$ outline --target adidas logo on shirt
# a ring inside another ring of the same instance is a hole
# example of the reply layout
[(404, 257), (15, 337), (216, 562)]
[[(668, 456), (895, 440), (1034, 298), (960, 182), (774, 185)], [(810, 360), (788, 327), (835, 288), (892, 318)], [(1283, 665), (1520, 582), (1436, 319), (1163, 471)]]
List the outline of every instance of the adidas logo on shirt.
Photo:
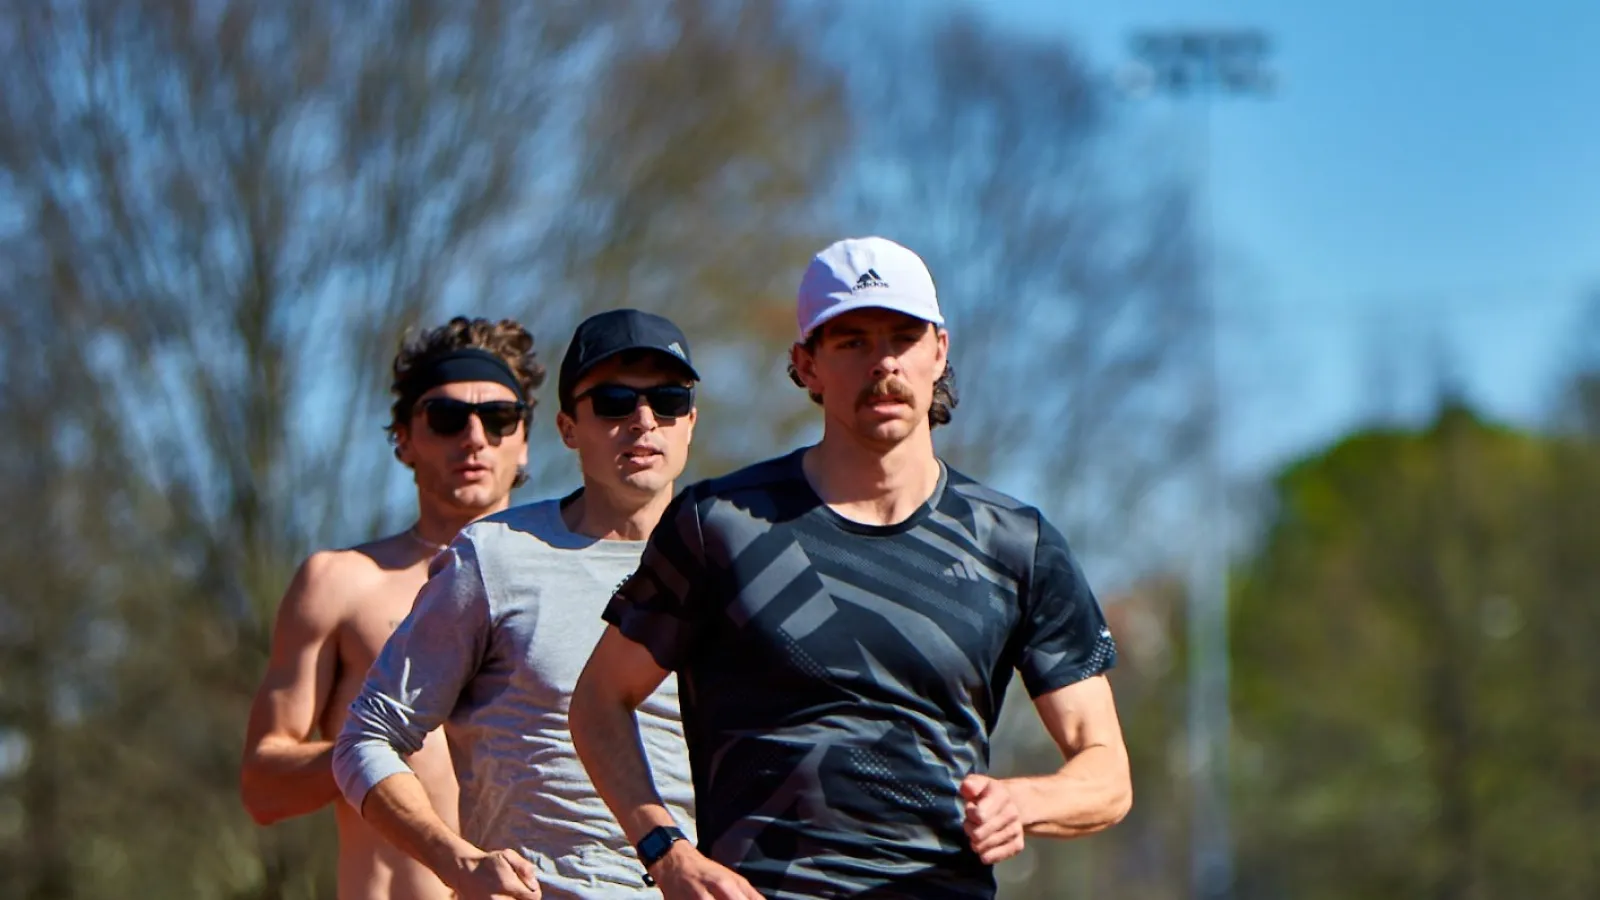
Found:
[(980, 581), (981, 577), (976, 570), (964, 560), (958, 560), (946, 568), (943, 573), (946, 578), (959, 581)]

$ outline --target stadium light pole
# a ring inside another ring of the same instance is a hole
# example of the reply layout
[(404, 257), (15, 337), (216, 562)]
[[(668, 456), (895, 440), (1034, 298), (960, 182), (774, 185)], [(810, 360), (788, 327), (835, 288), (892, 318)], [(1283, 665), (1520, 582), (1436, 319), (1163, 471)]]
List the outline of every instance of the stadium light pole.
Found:
[(1222, 449), (1222, 406), (1220, 333), (1209, 181), (1211, 110), (1215, 97), (1263, 96), (1271, 92), (1275, 82), (1265, 63), (1271, 46), (1263, 32), (1247, 29), (1157, 29), (1134, 33), (1130, 43), (1134, 60), (1119, 78), (1124, 94), (1139, 96), (1157, 93), (1198, 102), (1200, 119), (1197, 153), (1197, 217), (1203, 226), (1198, 230), (1197, 283), (1210, 347), (1202, 373), (1203, 389), (1213, 420), (1203, 447), (1202, 501), (1211, 521), (1197, 530), (1199, 540), (1189, 573), (1187, 627), (1188, 659), (1187, 731), (1192, 793), (1190, 832), (1191, 896), (1199, 900), (1231, 900), (1234, 893), (1233, 850), (1229, 791), (1231, 763), (1230, 660), (1228, 625), (1228, 500)]

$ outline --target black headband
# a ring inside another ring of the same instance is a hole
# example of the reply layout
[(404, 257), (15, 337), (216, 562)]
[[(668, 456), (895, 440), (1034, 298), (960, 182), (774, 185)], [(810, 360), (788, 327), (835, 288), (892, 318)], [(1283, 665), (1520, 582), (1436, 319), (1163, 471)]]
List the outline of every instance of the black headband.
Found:
[(413, 371), (412, 396), (418, 396), (442, 384), (462, 382), (483, 381), (501, 384), (512, 390), (519, 400), (526, 402), (524, 391), (509, 364), (495, 354), (477, 347), (468, 347), (452, 351), (430, 360)]

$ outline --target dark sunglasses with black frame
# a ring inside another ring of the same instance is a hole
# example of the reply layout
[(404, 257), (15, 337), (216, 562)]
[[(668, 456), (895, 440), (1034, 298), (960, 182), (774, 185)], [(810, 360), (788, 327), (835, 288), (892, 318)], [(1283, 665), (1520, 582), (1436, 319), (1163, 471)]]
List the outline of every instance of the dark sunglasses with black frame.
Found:
[(575, 396), (574, 402), (588, 397), (596, 417), (611, 419), (625, 419), (634, 414), (642, 397), (657, 417), (676, 418), (690, 414), (694, 407), (694, 388), (681, 385), (661, 385), (643, 388), (613, 383), (602, 383)]
[(486, 434), (502, 438), (511, 436), (524, 420), (528, 408), (525, 403), (518, 401), (492, 401), (480, 403), (471, 403), (450, 398), (431, 398), (421, 402), (418, 407), (425, 417), (429, 429), (436, 434), (447, 437), (457, 435), (467, 427), (470, 417), (476, 415), (482, 423)]

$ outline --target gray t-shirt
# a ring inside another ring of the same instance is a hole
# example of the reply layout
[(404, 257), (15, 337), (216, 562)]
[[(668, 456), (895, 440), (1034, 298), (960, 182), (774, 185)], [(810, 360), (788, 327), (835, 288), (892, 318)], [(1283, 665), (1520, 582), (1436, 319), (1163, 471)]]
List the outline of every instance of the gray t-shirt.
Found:
[[(425, 734), (443, 724), (459, 782), (462, 836), (483, 849), (516, 848), (537, 866), (546, 898), (660, 896), (644, 888), (635, 852), (589, 780), (572, 747), (568, 723), (569, 702), (579, 674), (606, 626), (600, 615), (615, 588), (637, 568), (645, 542), (595, 540), (569, 531), (560, 516), (558, 501), (550, 500), (510, 509), (471, 525), (431, 563), (429, 579), (412, 609), (379, 655), (336, 743), (332, 767), (341, 792), (358, 810), (373, 785), (408, 768), (403, 757), (420, 749)], [(676, 675), (672, 675), (636, 711), (656, 786), (680, 825), (693, 836), (693, 797), (680, 717)]]

